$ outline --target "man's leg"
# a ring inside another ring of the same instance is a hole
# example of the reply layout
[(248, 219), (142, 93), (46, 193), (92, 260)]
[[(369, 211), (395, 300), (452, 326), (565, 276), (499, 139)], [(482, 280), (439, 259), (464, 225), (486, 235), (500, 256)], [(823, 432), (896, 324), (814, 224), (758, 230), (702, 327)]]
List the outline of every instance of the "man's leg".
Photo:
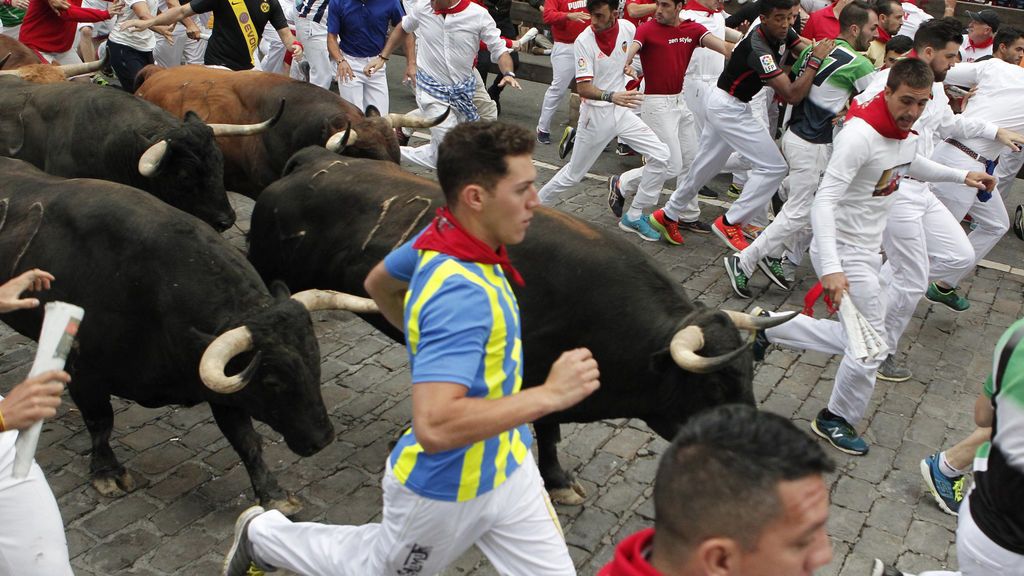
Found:
[(957, 515), (965, 496), (965, 482), (964, 475), (971, 470), (976, 452), (980, 446), (991, 439), (991, 428), (976, 428), (971, 434), (949, 449), (929, 455), (920, 462), (920, 471), (926, 484), (940, 508), (947, 513)]
[(922, 195), (927, 193), (926, 184), (904, 179), (894, 196), (883, 235), (883, 245), (887, 260), (880, 273), (888, 303), (885, 318), (886, 342), (890, 349), (890, 354), (895, 354), (901, 337), (910, 321), (914, 311), (928, 284), (929, 270), (928, 250), (923, 221), (924, 211)]
[(1005, 203), (1010, 192), (1011, 192), (1017, 176), (1024, 164), (1024, 151), (1018, 152), (1013, 152), (1007, 148), (999, 155), (999, 163), (996, 168), (994, 174), (998, 182), (997, 184), (998, 190)]
[[(677, 132), (679, 116), (678, 110), (674, 105), (674, 98), (667, 96), (658, 95), (646, 97), (641, 105), (641, 119), (644, 123), (668, 149), (669, 155), (665, 170), (665, 180), (677, 177), (682, 170), (683, 166), (680, 150), (680, 139)], [(628, 198), (637, 192), (644, 170), (642, 166), (623, 173), (620, 178), (619, 183), (622, 194)]]
[[(646, 163), (643, 167), (637, 191), (627, 213), (629, 219), (634, 220), (643, 216), (643, 210), (657, 205), (660, 192), (666, 178), (670, 159), (669, 148), (656, 134), (649, 125), (639, 118), (631, 110), (615, 107), (616, 129), (619, 139), (647, 158)], [(679, 113), (674, 109), (665, 113), (672, 115), (665, 120), (671, 120)], [(677, 124), (671, 121), (670, 131), (674, 131)], [(678, 139), (674, 142), (678, 147)]]
[(183, 56), (185, 52), (186, 44), (189, 40), (185, 35), (174, 34), (174, 42), (172, 45), (162, 34), (155, 34), (156, 38), (156, 44), (153, 53), (155, 63), (160, 66), (168, 68), (182, 65)]
[(582, 181), (607, 144), (615, 135), (615, 120), (613, 107), (584, 105), (581, 108), (581, 112), (575, 146), (569, 161), (556, 175), (543, 186), (539, 192), (540, 201), (546, 205), (553, 205), (564, 191)]
[(725, 219), (731, 225), (739, 225), (766, 221), (765, 215), (767, 205), (785, 177), (789, 167), (778, 148), (766, 129), (757, 130), (753, 127), (760, 124), (753, 118), (729, 124), (721, 131), (722, 136), (737, 153), (748, 159), (754, 165), (743, 188), (743, 192), (726, 213)]
[[(318, 23), (308, 18), (296, 18), (296, 29), (304, 48), (303, 57), (309, 64), (309, 82), (325, 89), (329, 90), (338, 68), (331, 63), (327, 49), (327, 28), (325, 24)], [(357, 71), (357, 63), (352, 63), (353, 69)], [(293, 63), (293, 68), (299, 68)]]
[(1004, 549), (993, 541), (978, 527), (970, 513), (970, 502), (965, 499), (962, 509), (963, 513), (959, 514), (957, 530), (957, 558), (961, 573), (965, 576), (982, 576), (995, 575), (1024, 574), (1024, 555)]
[[(403, 160), (427, 168), (436, 169), (437, 149), (448, 130), (462, 121), (460, 116), (453, 112), (439, 125), (431, 128), (431, 142), (416, 147), (406, 146), (401, 146), (401, 155)], [(418, 89), (416, 94), (420, 112), (423, 117), (436, 117), (449, 108), (447, 104), (438, 100)]]
[(545, 93), (540, 116), (537, 126), (537, 131), (550, 134), (550, 123), (554, 113), (562, 100), (574, 75), (574, 57), (573, 44), (557, 42), (553, 46), (551, 55), (552, 81)]
[[(357, 107), (361, 112), (365, 112), (365, 107), (367, 103), (364, 99), (365, 93), (364, 86), (367, 78), (361, 70), (357, 71), (353, 62), (358, 59), (353, 58), (349, 58), (349, 62), (353, 69), (353, 78), (342, 81), (338, 80), (338, 91), (341, 98)], [(381, 69), (375, 72), (374, 76), (378, 76), (386, 77), (386, 63)]]
[[(378, 109), (382, 116), (386, 117), (390, 110), (389, 92), (387, 76), (381, 73), (376, 73), (372, 76), (368, 77), (360, 71), (356, 75), (362, 75), (363, 85), (363, 98), (364, 106), (368, 106), (372, 105)], [(371, 58), (356, 58), (354, 59), (359, 65), (361, 70), (365, 69)]]
[(477, 108), (481, 120), (496, 120), (498, 115), (497, 106), (495, 102), (491, 99), (488, 93), (484, 82), (478, 70), (474, 67), (473, 73), (476, 77), (476, 83), (473, 101)]

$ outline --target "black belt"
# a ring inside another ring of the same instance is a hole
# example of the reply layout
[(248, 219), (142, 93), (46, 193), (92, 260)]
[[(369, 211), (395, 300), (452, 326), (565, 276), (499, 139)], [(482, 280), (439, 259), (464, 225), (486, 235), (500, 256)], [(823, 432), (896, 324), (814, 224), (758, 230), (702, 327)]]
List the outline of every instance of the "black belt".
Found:
[(956, 148), (975, 160), (984, 164), (993, 163), (993, 167), (998, 161), (998, 159), (994, 160), (990, 160), (980, 155), (964, 144), (953, 138), (946, 138), (945, 142)]

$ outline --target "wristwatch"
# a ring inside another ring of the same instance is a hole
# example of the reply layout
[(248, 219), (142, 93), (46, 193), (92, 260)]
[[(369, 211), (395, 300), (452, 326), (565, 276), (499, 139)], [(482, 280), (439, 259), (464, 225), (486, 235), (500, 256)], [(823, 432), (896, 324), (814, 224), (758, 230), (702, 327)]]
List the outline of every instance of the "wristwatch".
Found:
[(508, 71), (510, 72), (505, 72), (501, 75), (504, 77), (509, 77), (516, 78), (516, 76), (514, 72)]

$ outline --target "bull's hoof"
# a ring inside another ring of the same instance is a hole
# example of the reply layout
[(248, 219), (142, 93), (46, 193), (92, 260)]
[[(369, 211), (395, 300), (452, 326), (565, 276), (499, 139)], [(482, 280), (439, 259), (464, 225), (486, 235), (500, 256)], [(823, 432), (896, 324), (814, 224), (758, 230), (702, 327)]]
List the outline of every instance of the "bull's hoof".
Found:
[(570, 506), (581, 505), (585, 500), (586, 496), (586, 492), (582, 485), (577, 481), (573, 480), (568, 487), (558, 488), (549, 490), (549, 496), (552, 502), (561, 505), (572, 505)]
[(123, 470), (119, 475), (108, 475), (92, 478), (92, 484), (97, 492), (106, 497), (115, 498), (123, 496), (127, 493), (133, 492), (136, 488), (137, 484), (132, 474), (127, 470)]
[(289, 495), (284, 499), (274, 499), (262, 505), (267, 509), (277, 510), (288, 517), (295, 515), (302, 510), (303, 506), (302, 500), (293, 495)]

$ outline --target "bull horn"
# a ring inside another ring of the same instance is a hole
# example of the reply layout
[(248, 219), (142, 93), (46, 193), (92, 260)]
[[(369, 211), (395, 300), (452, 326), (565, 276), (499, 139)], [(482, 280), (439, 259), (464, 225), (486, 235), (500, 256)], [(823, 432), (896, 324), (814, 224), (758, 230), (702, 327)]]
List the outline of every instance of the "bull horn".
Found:
[(12, 69), (10, 70), (0, 70), (0, 75), (8, 75), (21, 77), (23, 76), (20, 69)]
[(445, 121), (451, 112), (450, 106), (444, 113), (434, 118), (420, 118), (406, 114), (392, 113), (388, 114), (388, 123), (393, 128), (407, 127), (412, 128), (428, 128), (436, 126)]
[(724, 365), (728, 364), (747, 349), (753, 339), (749, 340), (746, 344), (728, 353), (713, 357), (704, 357), (696, 353), (704, 347), (704, 338), (702, 328), (696, 325), (689, 325), (678, 331), (673, 337), (670, 344), (670, 352), (673, 359), (680, 368), (695, 373), (709, 373)]
[(13, 52), (9, 52), (2, 58), (0, 58), (0, 68), (1, 70), (13, 54)]
[(252, 334), (247, 327), (243, 326), (226, 331), (208, 345), (201, 358), (199, 366), (199, 374), (202, 381), (209, 389), (222, 394), (228, 394), (236, 392), (245, 387), (252, 378), (260, 362), (261, 354), (257, 352), (246, 368), (241, 373), (230, 377), (225, 374), (225, 369), (228, 363), (236, 356), (253, 348)]
[(327, 290), (319, 290), (313, 289), (296, 293), (290, 297), (299, 302), (310, 312), (321, 310), (346, 310), (357, 313), (379, 313), (380, 311), (375, 301), (371, 299), (355, 296), (350, 294)]
[(140, 157), (138, 169), (141, 175), (145, 177), (153, 177), (157, 171), (168, 150), (168, 140), (162, 139), (148, 148)]
[(93, 62), (67, 65), (60, 65), (59, 68), (66, 78), (98, 72), (104, 67), (104, 60), (98, 60)]
[(346, 147), (355, 143), (358, 139), (358, 133), (351, 128), (351, 123), (349, 123), (344, 132), (337, 132), (330, 137), (325, 145), (326, 148), (331, 151), (337, 153), (341, 153)]
[(787, 314), (782, 314), (774, 316), (765, 316), (753, 315), (743, 312), (728, 310), (723, 310), (729, 317), (735, 326), (739, 329), (755, 331), (772, 328), (787, 322), (798, 315), (800, 313), (795, 311)]
[(208, 124), (213, 131), (214, 136), (243, 136), (259, 134), (265, 131), (276, 124), (282, 115), (285, 107), (285, 99), (282, 98), (277, 111), (274, 116), (261, 123), (253, 124), (224, 124), (212, 123)]

